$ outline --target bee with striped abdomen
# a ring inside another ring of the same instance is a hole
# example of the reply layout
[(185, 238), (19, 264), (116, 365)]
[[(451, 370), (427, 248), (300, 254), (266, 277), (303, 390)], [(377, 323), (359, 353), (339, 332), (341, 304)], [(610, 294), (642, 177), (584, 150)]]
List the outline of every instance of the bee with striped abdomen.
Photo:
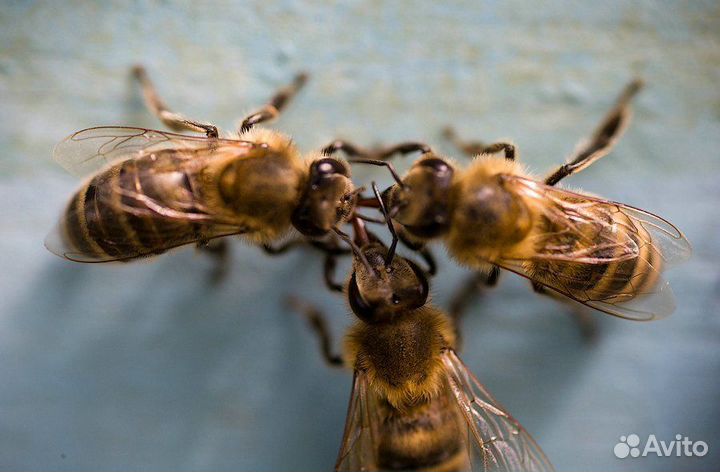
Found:
[[(546, 288), (591, 307), (620, 317), (638, 320), (648, 320), (666, 316), (674, 310), (674, 302), (669, 285), (660, 276), (665, 267), (690, 257), (690, 244), (677, 228), (660, 217), (627, 205), (556, 187), (560, 180), (587, 167), (609, 151), (627, 125), (629, 118), (629, 101), (641, 85), (637, 81), (630, 84), (592, 137), (577, 148), (570, 160), (542, 181), (533, 177), (515, 160), (515, 147), (508, 143), (498, 143), (487, 146), (463, 146), (469, 150), (480, 152), (465, 169), (458, 168), (449, 160), (433, 153), (425, 153), (411, 168), (404, 178), (385, 192), (383, 197), (393, 218), (406, 238), (416, 243), (424, 243), (436, 238), (444, 241), (451, 255), (461, 263), (489, 274), (488, 280), (497, 279), (497, 267), (504, 268), (530, 278), (538, 292)], [(495, 156), (498, 151), (504, 151), (504, 157)]]
[(103, 262), (134, 259), (160, 254), (171, 248), (192, 243), (202, 246), (221, 236), (240, 235), (255, 243), (264, 244), (277, 240), (294, 228), (304, 237), (319, 240), (351, 217), (359, 191), (350, 180), (350, 168), (346, 162), (317, 152), (303, 158), (291, 138), (279, 132), (254, 126), (275, 117), (306, 81), (305, 74), (299, 74), (291, 85), (280, 90), (267, 105), (244, 120), (236, 138), (222, 138), (214, 125), (191, 120), (169, 110), (159, 98), (143, 68), (137, 66), (133, 72), (142, 85), (147, 105), (171, 129), (206, 133), (204, 137), (127, 127), (96, 127), (74, 133), (57, 146), (54, 153), (55, 159), (73, 174), (89, 177), (72, 198), (61, 218), (56, 231), (47, 238), (46, 245), (51, 251), (70, 260), (82, 262)]
[(344, 434), (335, 469), (341, 471), (401, 470), (450, 471), (474, 470), (481, 471), (552, 471), (552, 466), (536, 443), (522, 427), (487, 391), (460, 360), (455, 351), (455, 335), (450, 317), (428, 303), (428, 284), (425, 274), (413, 262), (394, 254), (398, 236), (393, 233), (393, 243), (389, 248), (364, 230), (362, 223), (358, 221), (352, 246), (354, 257), (351, 276), (347, 285), (348, 303), (357, 320), (347, 335), (343, 357), (331, 355), (331, 344), (322, 316), (318, 310), (295, 299), (292, 304), (307, 316), (320, 336), (325, 357), (331, 364), (351, 367), (355, 373)]

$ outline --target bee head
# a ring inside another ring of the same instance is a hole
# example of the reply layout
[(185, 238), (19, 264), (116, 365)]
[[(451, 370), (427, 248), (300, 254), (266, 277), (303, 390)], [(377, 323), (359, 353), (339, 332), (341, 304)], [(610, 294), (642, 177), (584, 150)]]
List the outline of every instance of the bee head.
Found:
[(325, 235), (340, 223), (348, 219), (351, 215), (357, 199), (357, 193), (350, 178), (349, 167), (342, 161), (328, 157), (322, 157), (311, 162), (308, 180), (299, 204), (292, 213), (291, 220), (295, 228), (304, 235), (311, 237), (317, 237)]
[(398, 237), (375, 182), (372, 182), (372, 188), (393, 239), (389, 248), (371, 233), (367, 232), (359, 220), (355, 218), (356, 235), (364, 243), (359, 246), (347, 238), (353, 251), (353, 270), (347, 289), (350, 306), (356, 316), (368, 323), (378, 323), (391, 320), (397, 314), (423, 306), (427, 301), (429, 290), (428, 282), (424, 272), (412, 261), (395, 255)]
[(368, 323), (377, 323), (390, 320), (397, 314), (423, 306), (427, 301), (429, 290), (427, 278), (421, 268), (410, 260), (400, 257), (393, 257), (388, 264), (389, 254), (389, 249), (379, 242), (373, 242), (361, 249), (364, 259), (356, 256), (353, 262), (353, 270), (348, 287), (348, 298), (352, 310), (358, 318)]
[(450, 225), (450, 190), (454, 173), (452, 166), (445, 160), (432, 153), (427, 153), (414, 164), (403, 180), (403, 185), (394, 185), (384, 192), (383, 199), (393, 219), (402, 224), (409, 233), (423, 239), (436, 237), (447, 231)]

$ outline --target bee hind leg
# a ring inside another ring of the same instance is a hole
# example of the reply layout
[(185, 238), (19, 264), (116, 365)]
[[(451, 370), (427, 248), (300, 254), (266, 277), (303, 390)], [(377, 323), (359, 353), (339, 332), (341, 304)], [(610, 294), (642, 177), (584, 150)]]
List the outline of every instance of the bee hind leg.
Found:
[(264, 106), (244, 119), (241, 125), (239, 132), (241, 135), (249, 130), (255, 125), (277, 118), (286, 106), (305, 84), (308, 79), (307, 73), (299, 73), (294, 78), (292, 82), (279, 90)]
[(627, 84), (616, 101), (615, 105), (605, 116), (589, 137), (582, 139), (567, 159), (566, 162), (546, 177), (545, 184), (554, 185), (563, 179), (582, 170), (609, 153), (614, 147), (630, 123), (631, 117), (631, 102), (634, 96), (641, 90), (643, 83), (640, 79), (636, 79)]
[(207, 242), (200, 242), (197, 246), (199, 250), (209, 255), (215, 259), (215, 263), (210, 275), (210, 282), (214, 285), (220, 284), (227, 276), (229, 268), (230, 258), (230, 247), (227, 240), (223, 239), (215, 239)]
[(481, 141), (466, 141), (459, 137), (455, 130), (450, 127), (446, 127), (442, 132), (444, 138), (450, 141), (466, 155), (469, 157), (473, 157), (479, 154), (494, 154), (503, 151), (506, 160), (515, 160), (516, 154), (516, 149), (513, 144), (506, 142), (499, 142), (488, 144)]
[[(567, 311), (579, 329), (580, 334), (584, 341), (591, 343), (597, 339), (597, 324), (595, 319), (591, 313), (583, 307), (573, 305), (572, 309)], [(560, 301), (565, 301), (565, 297), (556, 296), (554, 291), (549, 290), (543, 285), (536, 282), (532, 282), (533, 289), (536, 293), (552, 297), (554, 299)]]
[(208, 138), (217, 138), (219, 135), (217, 127), (212, 124), (191, 120), (178, 113), (171, 111), (160, 98), (144, 67), (140, 65), (137, 65), (132, 68), (133, 75), (139, 83), (142, 89), (145, 103), (148, 109), (169, 128), (175, 131), (181, 131), (204, 132)]
[(289, 296), (286, 300), (287, 306), (291, 309), (298, 312), (306, 318), (315, 334), (318, 336), (322, 356), (329, 365), (335, 367), (340, 367), (344, 365), (342, 356), (334, 354), (332, 348), (332, 339), (327, 324), (325, 315), (315, 306), (300, 298), (293, 296)]

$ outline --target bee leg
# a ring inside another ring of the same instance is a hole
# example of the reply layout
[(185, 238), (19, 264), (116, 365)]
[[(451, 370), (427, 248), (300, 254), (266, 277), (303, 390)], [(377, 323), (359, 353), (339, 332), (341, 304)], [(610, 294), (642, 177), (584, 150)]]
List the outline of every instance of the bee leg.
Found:
[(350, 251), (336, 244), (320, 241), (312, 240), (296, 239), (288, 242), (280, 246), (274, 247), (268, 244), (262, 245), (263, 251), (270, 255), (279, 255), (283, 254), (289, 250), (308, 243), (318, 249), (325, 253), (324, 270), (324, 276), (327, 287), (332, 291), (343, 292), (343, 285), (334, 281), (335, 269), (337, 262), (337, 257), (341, 255), (345, 255), (350, 253)]
[(506, 160), (514, 160), (516, 155), (516, 149), (513, 144), (505, 142), (499, 142), (490, 144), (486, 144), (481, 141), (464, 141), (459, 137), (453, 128), (448, 127), (443, 130), (443, 137), (451, 142), (469, 157), (473, 157), (479, 154), (494, 154), (503, 150)]
[(431, 152), (431, 147), (423, 143), (415, 142), (406, 142), (384, 148), (369, 150), (359, 147), (347, 141), (341, 140), (336, 140), (321, 149), (322, 154), (329, 156), (334, 154), (339, 151), (342, 151), (349, 157), (348, 162), (353, 163), (359, 163), (386, 167), (400, 187), (405, 185), (392, 164), (386, 161), (396, 154), (404, 155), (416, 152), (426, 153)]
[(273, 246), (269, 244), (263, 244), (261, 247), (264, 252), (269, 255), (281, 255), (285, 253), (289, 250), (302, 245), (305, 244), (305, 240), (301, 239), (294, 239), (283, 244), (279, 246)]
[(387, 160), (396, 154), (405, 155), (417, 152), (426, 153), (431, 152), (431, 148), (426, 144), (418, 142), (404, 142), (395, 145), (377, 149), (369, 150), (361, 148), (347, 141), (341, 140), (336, 140), (323, 148), (321, 152), (326, 155), (331, 155), (339, 151), (343, 151), (347, 156), (375, 160)]
[(434, 276), (437, 272), (437, 266), (434, 255), (431, 250), (427, 247), (422, 247), (418, 252), (425, 262), (427, 266), (427, 270), (426, 271), (429, 276)]
[(190, 120), (178, 113), (172, 112), (159, 97), (154, 85), (150, 79), (144, 67), (136, 64), (132, 69), (133, 74), (140, 84), (144, 97), (147, 108), (167, 126), (174, 131), (183, 131), (204, 132), (208, 138), (217, 138), (219, 134), (216, 126), (211, 124)]
[(286, 300), (287, 306), (291, 309), (299, 312), (307, 319), (316, 335), (318, 336), (322, 355), (325, 360), (330, 366), (337, 367), (343, 366), (344, 362), (342, 356), (332, 353), (332, 341), (331, 337), (324, 314), (316, 307), (309, 303), (295, 296), (289, 296)]
[(427, 266), (426, 273), (430, 276), (434, 276), (437, 272), (437, 266), (435, 258), (430, 249), (423, 243), (410, 240), (405, 232), (401, 228), (398, 232), (399, 239), (407, 248), (418, 253), (424, 260)]
[(292, 83), (280, 89), (261, 109), (245, 118), (242, 123), (239, 132), (241, 135), (249, 130), (255, 125), (277, 118), (289, 102), (307, 82), (308, 76), (306, 73), (299, 73), (294, 78)]
[[(573, 306), (573, 309), (568, 312), (577, 325), (582, 338), (587, 342), (594, 342), (597, 338), (597, 325), (595, 319), (589, 311), (585, 310), (581, 307)], [(552, 291), (548, 290), (545, 286), (536, 282), (532, 282), (533, 290), (537, 293), (549, 296), (556, 300), (564, 301), (565, 299), (555, 295)]]
[(230, 248), (226, 239), (215, 239), (204, 243), (198, 243), (198, 249), (214, 258), (216, 262), (211, 272), (210, 279), (212, 284), (218, 284), (224, 280), (228, 272), (230, 257)]
[(337, 256), (327, 254), (325, 258), (324, 265), (324, 277), (327, 288), (332, 291), (339, 292), (343, 292), (343, 285), (334, 281), (335, 271), (337, 263)]
[(331, 291), (342, 292), (343, 290), (343, 285), (334, 281), (334, 279), (338, 256), (347, 255), (351, 253), (351, 251), (338, 245), (336, 239), (331, 242), (315, 241), (311, 241), (310, 244), (325, 253), (324, 268), (324, 277), (326, 285)]
[(608, 112), (600, 123), (595, 129), (591, 136), (580, 141), (571, 155), (567, 158), (566, 162), (545, 178), (546, 185), (554, 185), (563, 179), (582, 170), (609, 153), (627, 128), (631, 119), (631, 100), (640, 90), (643, 84), (641, 80), (635, 79), (625, 87), (618, 98), (614, 107)]
[(577, 325), (583, 340), (589, 343), (595, 342), (597, 338), (597, 324), (592, 314), (586, 310), (579, 309), (569, 312)]
[(461, 321), (470, 303), (479, 295), (482, 287), (492, 287), (498, 283), (500, 272), (499, 267), (493, 265), (490, 272), (478, 271), (467, 278), (465, 282), (455, 294), (451, 300), (449, 308), (449, 314), (453, 322), (458, 343), (461, 341)]

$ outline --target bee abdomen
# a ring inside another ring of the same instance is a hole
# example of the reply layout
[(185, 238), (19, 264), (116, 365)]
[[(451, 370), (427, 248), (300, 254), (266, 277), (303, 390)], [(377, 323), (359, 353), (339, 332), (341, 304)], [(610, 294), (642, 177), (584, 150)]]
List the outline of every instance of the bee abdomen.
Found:
[[(149, 197), (162, 206), (172, 197), (167, 192), (171, 185), (186, 186), (187, 196), (192, 196), (189, 180), (181, 172), (177, 182), (157, 182), (158, 178), (168, 180), (168, 174), (155, 175), (141, 170), (150, 164), (141, 159), (125, 161), (98, 174), (76, 193), (67, 208), (63, 223), (65, 236), (72, 247), (84, 257), (99, 260), (121, 260), (162, 253), (166, 249), (197, 240), (200, 229), (193, 222), (164, 218), (149, 210), (137, 197)], [(178, 195), (172, 195), (173, 202)]]
[[(533, 272), (551, 280), (561, 288), (580, 301), (600, 301), (615, 303), (626, 301), (651, 290), (656, 282), (661, 268), (662, 258), (653, 244), (649, 243), (650, 235), (642, 228), (635, 227), (627, 218), (620, 214), (613, 216), (612, 222), (606, 214), (600, 214), (600, 218), (607, 218), (610, 224), (591, 229), (579, 234), (556, 233), (561, 235), (544, 242), (567, 248), (571, 252), (575, 251), (582, 252), (585, 256), (608, 261), (595, 263), (577, 262), (537, 262), (533, 264)], [(615, 245), (610, 245), (606, 242), (613, 239), (619, 242)], [(627, 258), (628, 250), (633, 255)]]
[(388, 413), (382, 425), (381, 436), (378, 453), (379, 465), (382, 470), (416, 470), (449, 471), (462, 470), (467, 462), (466, 452), (463, 447), (459, 418), (455, 409), (444, 396), (438, 396), (427, 403), (413, 407), (407, 411), (396, 410), (388, 405), (386, 406)]

